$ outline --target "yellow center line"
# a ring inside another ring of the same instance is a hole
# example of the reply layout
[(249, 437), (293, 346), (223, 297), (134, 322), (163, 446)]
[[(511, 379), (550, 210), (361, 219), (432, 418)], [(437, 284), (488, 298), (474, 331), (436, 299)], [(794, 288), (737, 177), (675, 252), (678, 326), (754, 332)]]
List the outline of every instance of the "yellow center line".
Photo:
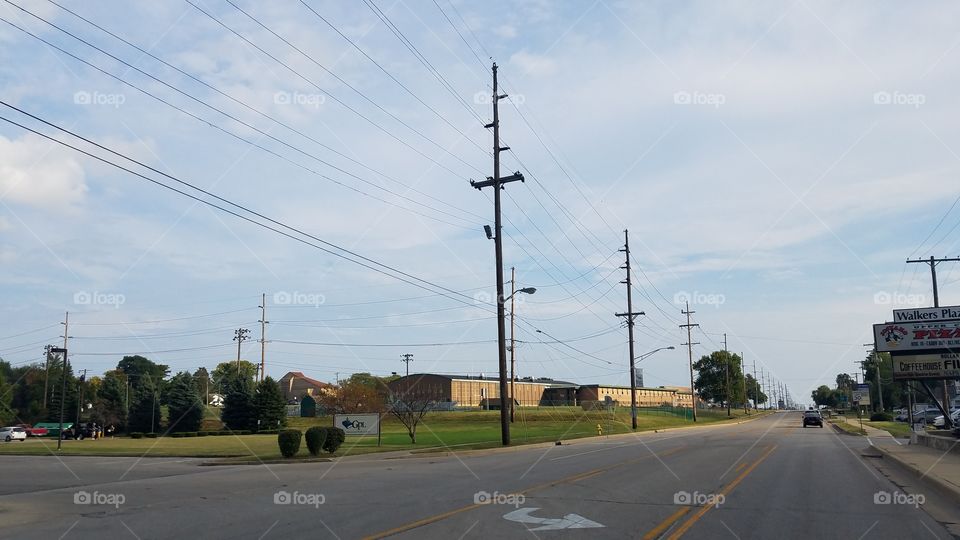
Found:
[[(364, 537), (363, 540), (377, 540), (404, 532), (445, 519), (449, 517), (487, 505), (474, 503), (469, 505), (402, 525), (389, 530)], [(652, 457), (652, 454), (618, 463), (607, 467), (596, 469), (568, 477), (539, 484), (521, 491), (513, 492), (517, 494), (526, 495), (532, 492), (563, 483), (570, 483), (593, 477), (618, 467), (637, 462)], [(669, 456), (686, 448), (687, 447), (678, 447), (657, 454), (661, 457)]]
[(643, 540), (652, 540), (656, 538), (675, 522), (689, 512), (692, 507), (688, 506), (684, 506), (670, 516), (656, 527), (643, 536)]
[(748, 463), (744, 462), (742, 463), (736, 467), (735, 471), (739, 471), (743, 469), (743, 468), (747, 466), (747, 464)]
[[(776, 444), (767, 450), (760, 458), (743, 471), (732, 481), (719, 492), (719, 494), (726, 496), (747, 476), (777, 448)], [(695, 523), (714, 507), (713, 504), (702, 507), (666, 539), (669, 540), (676, 540), (683, 536)]]

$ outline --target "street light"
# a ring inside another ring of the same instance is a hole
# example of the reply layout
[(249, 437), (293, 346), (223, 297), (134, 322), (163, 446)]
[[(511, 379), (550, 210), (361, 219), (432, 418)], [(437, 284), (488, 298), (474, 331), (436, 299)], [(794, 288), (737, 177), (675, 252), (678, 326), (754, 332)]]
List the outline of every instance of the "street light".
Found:
[(653, 354), (662, 350), (674, 350), (676, 346), (668, 346), (666, 347), (661, 347), (640, 355), (637, 358), (638, 361), (641, 361), (647, 357)]
[[(631, 396), (631, 416), (633, 423), (634, 429), (636, 429), (637, 407), (635, 398), (636, 376), (635, 362), (632, 361), (630, 366), (631, 388), (632, 389)], [(675, 349), (674, 345), (673, 346), (661, 347), (640, 355), (634, 359), (637, 361), (641, 361), (655, 353), (662, 350)]]
[(62, 382), (61, 397), (61, 402), (59, 420), (59, 429), (57, 451), (61, 450), (63, 435), (64, 411), (65, 401), (66, 379), (68, 365), (67, 348), (51, 348), (50, 352), (54, 354), (62, 354), (63, 362), (61, 377)]
[[(512, 301), (517, 293), (532, 294), (536, 293), (536, 288), (532, 287), (528, 287), (515, 290), (515, 268), (511, 268), (511, 287), (512, 291), (510, 296), (504, 299), (504, 304), (507, 300), (511, 300), (510, 319), (510, 419), (510, 423), (514, 422), (515, 414), (514, 407), (515, 397), (515, 351), (514, 322), (515, 302)], [(501, 399), (501, 408), (505, 401)]]

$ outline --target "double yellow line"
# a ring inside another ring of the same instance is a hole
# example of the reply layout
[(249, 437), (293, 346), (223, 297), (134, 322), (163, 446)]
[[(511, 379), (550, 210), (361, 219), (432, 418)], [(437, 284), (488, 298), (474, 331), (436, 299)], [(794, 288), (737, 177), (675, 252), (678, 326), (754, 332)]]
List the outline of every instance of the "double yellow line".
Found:
[[(676, 522), (692, 511), (696, 507), (684, 506), (643, 536), (643, 540), (652, 540), (659, 537)], [(725, 496), (732, 492), (735, 487), (770, 455), (778, 447), (775, 445), (768, 448), (764, 454), (747, 468), (743, 469), (741, 473), (717, 494)], [(668, 536), (666, 540), (676, 540), (683, 536), (689, 529), (714, 507), (714, 505), (708, 505), (699, 508), (688, 520), (684, 522)]]
[[(364, 537), (364, 540), (375, 540), (398, 534), (433, 523), (437, 522), (455, 515), (487, 505), (475, 503), (463, 507), (408, 523), (392, 529)], [(607, 467), (592, 470), (564, 478), (543, 483), (514, 493), (523, 495), (559, 484), (575, 482), (596, 476), (613, 469), (650, 458), (652, 454), (616, 463)], [(656, 454), (660, 458), (679, 452), (687, 447), (682, 446)]]

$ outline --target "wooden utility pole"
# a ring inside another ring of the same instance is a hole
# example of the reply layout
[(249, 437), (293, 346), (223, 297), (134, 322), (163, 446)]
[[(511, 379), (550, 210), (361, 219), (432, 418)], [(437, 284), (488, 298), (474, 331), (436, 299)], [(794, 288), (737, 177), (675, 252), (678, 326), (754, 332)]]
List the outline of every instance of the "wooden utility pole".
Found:
[(44, 411), (47, 407), (48, 383), (50, 366), (51, 354), (52, 345), (46, 345), (44, 349), (45, 353), (45, 368), (44, 387), (42, 405)]
[(493, 105), (493, 121), (484, 127), (493, 129), (493, 155), (494, 161), (493, 176), (479, 182), (471, 180), (471, 186), (479, 190), (485, 187), (492, 187), (494, 191), (494, 209), (495, 217), (493, 237), (495, 244), (497, 303), (499, 389), (500, 396), (501, 436), (503, 446), (510, 446), (510, 428), (509, 413), (504, 404), (504, 399), (508, 392), (506, 346), (504, 281), (503, 270), (501, 210), (501, 190), (504, 184), (516, 181), (525, 181), (523, 176), (519, 171), (505, 178), (500, 178), (500, 152), (510, 148), (500, 146), (498, 104), (500, 99), (506, 98), (508, 94), (499, 94), (497, 78), (497, 63), (492, 64), (493, 87), (492, 101)]
[(409, 376), (409, 365), (412, 360), (413, 362), (414, 355), (409, 353), (405, 353), (407, 354), (402, 354), (400, 355), (402, 360), (400, 360), (406, 364), (406, 375)]
[(243, 341), (247, 340), (250, 332), (248, 329), (242, 328), (238, 328), (235, 332), (234, 340), (238, 342), (237, 357), (237, 373), (239, 378), (240, 372), (241, 346)]
[(266, 300), (265, 293), (262, 294), (261, 311), (261, 319), (257, 322), (261, 322), (261, 337), (260, 341), (261, 345), (261, 360), (258, 372), (260, 382), (266, 378), (265, 372), (265, 346), (266, 342), (265, 331), (265, 326), (269, 321), (266, 320), (266, 311), (265, 313)]
[(729, 372), (730, 362), (727, 340), (727, 334), (723, 333), (724, 341), (724, 349), (725, 379), (725, 388), (727, 412), (729, 418), (731, 415), (730, 391), (731, 389)]
[(635, 317), (639, 315), (644, 315), (644, 312), (633, 312), (632, 307), (632, 285), (629, 240), (628, 230), (624, 230), (624, 235), (625, 241), (624, 248), (618, 251), (625, 253), (625, 264), (620, 268), (626, 270), (626, 279), (620, 282), (626, 285), (627, 293), (627, 311), (623, 313), (615, 313), (616, 317), (625, 317), (628, 331), (628, 341), (629, 369), (631, 396), (631, 417), (632, 429), (636, 430), (638, 427), (637, 410), (637, 402), (636, 391), (637, 393), (634, 342), (634, 331)]
[(748, 406), (748, 400), (746, 386), (746, 377), (744, 357), (743, 353), (741, 351), (740, 360), (740, 364), (741, 370), (743, 390), (744, 408), (744, 413), (749, 415)]
[(690, 379), (690, 385), (692, 404), (692, 409), (693, 421), (697, 422), (697, 402), (694, 384), (692, 354), (692, 346), (699, 343), (692, 342), (691, 329), (693, 327), (699, 327), (699, 324), (692, 324), (690, 321), (690, 316), (696, 312), (689, 310), (689, 302), (685, 303), (686, 309), (681, 312), (686, 316), (687, 323), (683, 325), (678, 325), (682, 328), (686, 328), (688, 337), (687, 343), (682, 344), (688, 346), (688, 355)]

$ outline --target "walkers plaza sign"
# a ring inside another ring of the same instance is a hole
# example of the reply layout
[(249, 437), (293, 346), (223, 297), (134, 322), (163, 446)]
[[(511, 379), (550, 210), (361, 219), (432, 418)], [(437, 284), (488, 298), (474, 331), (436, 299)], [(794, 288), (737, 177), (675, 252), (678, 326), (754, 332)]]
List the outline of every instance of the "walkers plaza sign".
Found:
[(913, 379), (925, 379), (960, 378), (960, 306), (894, 310), (894, 322), (873, 325), (876, 350), (880, 352), (890, 352), (893, 362), (893, 378), (898, 380)]

